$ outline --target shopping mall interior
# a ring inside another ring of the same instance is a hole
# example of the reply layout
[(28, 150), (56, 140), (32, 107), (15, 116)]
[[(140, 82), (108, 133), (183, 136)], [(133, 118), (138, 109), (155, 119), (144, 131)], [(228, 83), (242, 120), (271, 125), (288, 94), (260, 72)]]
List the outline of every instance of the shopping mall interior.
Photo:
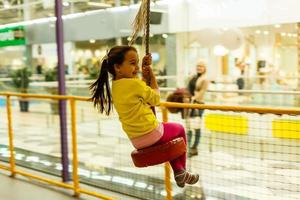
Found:
[[(133, 42), (134, 21), (139, 11), (148, 0), (0, 0), (0, 178), (0, 200), (12, 200), (59, 199), (133, 199), (216, 200), (220, 199), (231, 200), (300, 200), (300, 0), (150, 0), (149, 19), (144, 17), (149, 26), (148, 35), (141, 31)], [(115, 108), (109, 116), (99, 112), (92, 103), (90, 86), (99, 76), (101, 63), (108, 54), (109, 49), (117, 45), (127, 45), (132, 41), (141, 62), (148, 47), (152, 57), (152, 69), (158, 83), (160, 94), (160, 105), (155, 107), (156, 119), (161, 122), (175, 122), (183, 125), (188, 139), (186, 145), (187, 169), (201, 176), (195, 185), (186, 185), (183, 189), (177, 186), (168, 162), (143, 168), (136, 167), (130, 155), (135, 149), (125, 133)], [(180, 94), (185, 96), (180, 100), (170, 97)], [(194, 80), (194, 88), (191, 92), (190, 80)], [(202, 80), (207, 85), (196, 86)], [(203, 95), (199, 101), (195, 94)], [(204, 68), (204, 72), (199, 72), (199, 67)]]

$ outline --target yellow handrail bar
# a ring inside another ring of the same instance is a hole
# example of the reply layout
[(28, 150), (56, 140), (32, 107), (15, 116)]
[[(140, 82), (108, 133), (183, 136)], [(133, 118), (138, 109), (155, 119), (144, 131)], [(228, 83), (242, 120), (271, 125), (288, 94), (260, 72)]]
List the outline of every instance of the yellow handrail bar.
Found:
[(82, 193), (97, 197), (105, 200), (114, 200), (114, 198), (109, 197), (105, 195), (103, 195), (99, 193), (94, 192), (84, 189), (79, 189), (80, 193)]
[(1, 169), (5, 170), (10, 171), (10, 167), (2, 165), (0, 165), (0, 169)]
[(5, 92), (0, 92), (0, 96), (12, 96), (25, 98), (34, 99), (50, 99), (63, 100), (67, 100), (71, 98), (75, 99), (76, 100), (84, 101), (88, 101), (91, 99), (87, 97), (76, 96), (62, 95), (57, 95), (39, 94), (35, 94), (23, 93)]
[[(284, 108), (280, 107), (276, 108), (272, 107), (264, 107), (246, 106), (242, 106), (220, 105), (198, 104), (183, 103), (163, 102), (162, 101), (159, 105), (164, 107), (183, 108), (205, 109), (216, 110), (226, 111), (247, 112), (254, 112), (264, 114), (291, 114), (300, 115), (300, 109), (292, 108)], [(75, 100), (84, 101), (90, 101), (90, 98), (86, 97), (75, 96), (59, 95), (34, 94), (15, 93), (9, 92), (0, 92), (0, 96), (12, 96), (29, 98), (48, 99), (67, 100), (71, 98)]]
[(79, 191), (79, 187), (78, 168), (78, 159), (77, 154), (78, 156), (77, 147), (77, 139), (76, 114), (76, 102), (73, 98), (71, 99), (70, 99), (71, 117), (72, 136), (72, 142), (73, 160), (73, 176), (74, 190), (74, 194), (75, 196), (79, 196), (80, 192)]
[(300, 109), (296, 108), (284, 108), (280, 107), (276, 108), (272, 107), (264, 107), (244, 106), (240, 106), (220, 105), (198, 104), (182, 103), (165, 102), (161, 102), (160, 105), (162, 107), (182, 108), (199, 109), (204, 109), (215, 110), (226, 111), (245, 112), (253, 112), (261, 114), (283, 114), (296, 115), (300, 115)]
[(31, 174), (20, 170), (16, 170), (15, 173), (24, 176), (34, 179), (38, 180), (54, 185), (65, 188), (69, 189), (73, 189), (73, 186), (70, 184), (65, 183), (58, 181), (53, 180), (46, 178)]
[(10, 160), (10, 166), (11, 176), (15, 176), (15, 159), (14, 150), (13, 137), (12, 120), (11, 103), (11, 99), (9, 95), (5, 98), (7, 99), (6, 107), (7, 111), (8, 129), (9, 142)]

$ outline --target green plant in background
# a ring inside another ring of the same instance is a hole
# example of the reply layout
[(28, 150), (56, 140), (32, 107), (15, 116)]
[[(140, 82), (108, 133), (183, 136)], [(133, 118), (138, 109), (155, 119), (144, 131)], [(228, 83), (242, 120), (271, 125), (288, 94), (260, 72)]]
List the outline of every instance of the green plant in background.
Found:
[(99, 71), (96, 67), (92, 67), (89, 71), (89, 78), (92, 79), (96, 79), (98, 76)]
[[(57, 75), (58, 70), (56, 66), (55, 68), (51, 69), (48, 69), (44, 74), (45, 81), (49, 82), (53, 81), (57, 81), (58, 79), (58, 73)], [(59, 114), (59, 104), (57, 100), (54, 100), (50, 102), (50, 107), (52, 114)], [(58, 94), (58, 90), (57, 86), (47, 86), (46, 89), (49, 94), (56, 95)]]
[[(50, 82), (59, 80), (58, 79), (57, 74), (57, 68), (52, 68), (54, 69), (49, 69), (45, 71), (44, 76), (46, 82)], [(58, 94), (58, 91), (57, 86), (47, 86), (46, 89), (50, 94)]]
[(30, 78), (32, 74), (31, 70), (27, 67), (22, 67), (24, 68), (17, 69), (12, 71), (10, 75), (12, 79), (12, 82), (15, 87), (18, 91), (23, 93), (27, 93), (29, 86), (30, 82)]
[[(28, 91), (29, 86), (30, 82), (30, 78), (32, 74), (31, 70), (27, 67), (22, 67), (24, 68), (17, 69), (12, 71), (10, 75), (12, 79), (12, 84), (14, 85), (18, 92), (25, 93), (29, 92)], [(22, 96), (19, 100), (20, 110), (22, 112), (28, 112), (29, 108), (29, 102), (26, 98), (22, 98)]]
[(45, 81), (57, 81), (57, 69), (55, 68), (53, 69), (49, 69), (44, 73)]

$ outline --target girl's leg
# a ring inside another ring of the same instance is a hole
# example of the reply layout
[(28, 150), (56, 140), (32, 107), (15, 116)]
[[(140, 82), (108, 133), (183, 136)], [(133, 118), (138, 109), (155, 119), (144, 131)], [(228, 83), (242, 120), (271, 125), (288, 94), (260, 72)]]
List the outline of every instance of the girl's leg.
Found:
[[(176, 138), (178, 138), (182, 137), (187, 145), (185, 130), (181, 124), (168, 122), (169, 123), (163, 123), (164, 129), (164, 133), (160, 140), (154, 145), (165, 143), (170, 141)], [(174, 172), (175, 173), (186, 169), (186, 153), (184, 153), (184, 154), (175, 159), (170, 161), (170, 163)]]
[[(193, 184), (197, 183), (199, 179), (199, 175), (197, 174), (190, 174), (192, 173), (186, 171), (186, 153), (184, 153), (184, 154), (175, 159), (170, 161), (170, 163), (174, 172), (175, 181), (179, 187), (184, 187), (186, 182), (188, 184)], [(182, 137), (187, 145), (185, 131), (182, 125), (181, 124), (173, 123), (163, 123), (164, 129), (164, 133), (162, 137), (156, 144), (166, 143), (167, 142), (172, 140), (176, 138)]]

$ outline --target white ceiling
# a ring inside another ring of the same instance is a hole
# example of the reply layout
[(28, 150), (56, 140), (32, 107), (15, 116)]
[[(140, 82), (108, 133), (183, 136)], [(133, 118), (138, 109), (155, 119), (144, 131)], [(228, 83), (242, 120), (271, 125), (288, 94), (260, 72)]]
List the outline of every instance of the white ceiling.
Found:
[[(50, 17), (55, 15), (54, 10), (54, 0), (0, 0), (0, 25), (27, 20)], [(133, 3), (139, 2), (141, 0), (63, 0), (64, 9), (63, 10), (64, 14), (68, 14), (93, 10), (104, 9), (109, 7), (113, 7), (117, 4), (124, 5), (129, 5)]]

